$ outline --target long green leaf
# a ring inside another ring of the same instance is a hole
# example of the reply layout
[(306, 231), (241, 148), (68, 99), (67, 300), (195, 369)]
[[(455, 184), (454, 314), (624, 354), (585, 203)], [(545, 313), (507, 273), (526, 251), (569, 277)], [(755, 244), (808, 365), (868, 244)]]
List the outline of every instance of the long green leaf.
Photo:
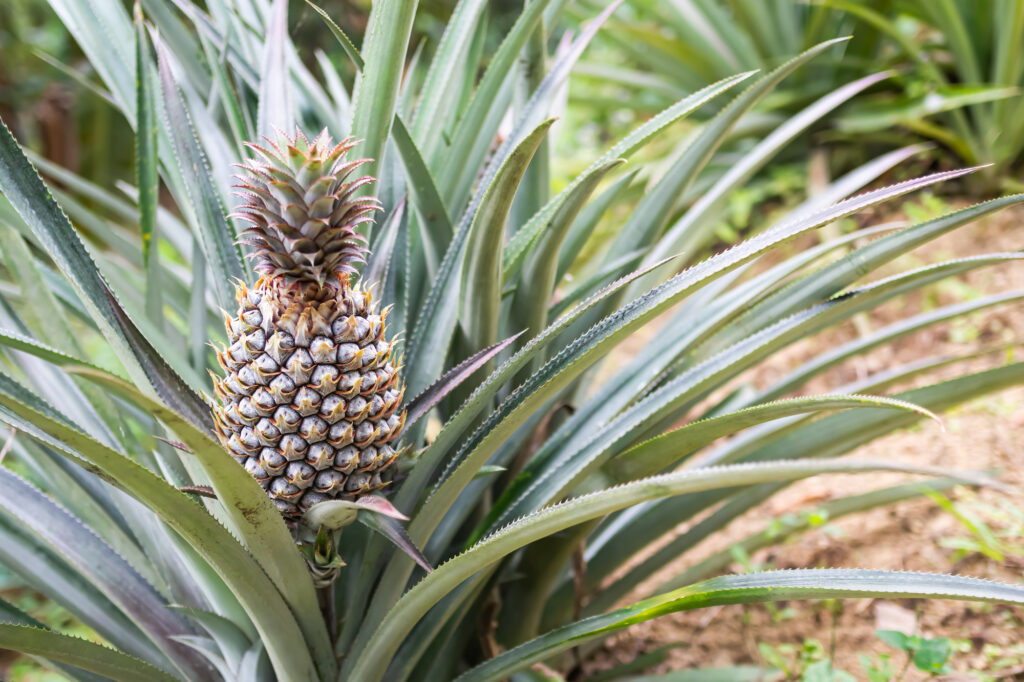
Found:
[[(837, 89), (806, 108), (780, 126), (748, 152), (719, 179), (709, 191), (703, 194), (678, 222), (671, 226), (646, 256), (646, 260), (657, 260), (667, 254), (684, 252), (690, 254), (700, 247), (710, 227), (709, 216), (724, 200), (730, 192), (747, 180), (780, 149), (808, 126), (836, 107), (870, 86), (891, 76), (889, 72), (864, 77)], [(642, 286), (639, 281), (635, 287)]]
[[(0, 599), (0, 621), (13, 625), (26, 626), (43, 629), (47, 629), (44, 625), (31, 616), (3, 599)], [(60, 669), (77, 682), (103, 682), (107, 679), (87, 672), (81, 669), (61, 663), (56, 663), (56, 667)]]
[(1020, 300), (1024, 295), (1023, 291), (1014, 291), (982, 298), (948, 306), (914, 316), (888, 326), (824, 352), (792, 371), (758, 394), (758, 399), (770, 400), (794, 390), (811, 378), (849, 358), (936, 323), (971, 313), (992, 306)]
[(160, 328), (163, 324), (161, 272), (159, 264), (157, 218), (159, 193), (158, 152), (158, 131), (154, 109), (150, 69), (149, 46), (140, 5), (135, 6), (136, 62), (136, 182), (138, 190), (138, 214), (142, 246), (143, 261), (147, 268), (146, 287), (146, 312), (152, 322)]
[(483, 0), (460, 0), (448, 20), (423, 84), (420, 97), (412, 122), (412, 133), (422, 150), (424, 158), (432, 160), (443, 138), (436, 133), (444, 128), (451, 112), (456, 103), (451, 95), (451, 87), (463, 65), (480, 17), (486, 5)]
[(351, 674), (355, 680), (379, 680), (400, 642), (427, 611), (466, 579), (516, 550), (559, 531), (645, 501), (718, 488), (772, 481), (791, 480), (822, 473), (859, 472), (886, 470), (936, 474), (937, 469), (876, 462), (779, 462), (752, 466), (744, 465), (679, 472), (638, 481), (588, 495), (533, 513), (489, 536), (470, 549), (438, 567), (404, 595), (387, 615), (359, 653)]
[(723, 576), (653, 597), (604, 615), (592, 617), (555, 630), (491, 659), (459, 677), (459, 682), (480, 682), (500, 680), (534, 663), (598, 637), (604, 637), (635, 624), (670, 613), (727, 604), (739, 604), (800, 599), (846, 598), (942, 598), (997, 603), (1024, 604), (1024, 586), (965, 577), (911, 572), (846, 569), (803, 569)]
[[(964, 483), (961, 479), (945, 477), (883, 488), (866, 493), (833, 499), (814, 507), (808, 508), (794, 519), (790, 514), (773, 520), (765, 530), (747, 537), (732, 546), (741, 548), (749, 555), (765, 547), (780, 545), (793, 536), (811, 529), (826, 521), (830, 523), (841, 517), (880, 507), (888, 507), (902, 501), (923, 497), (931, 493), (946, 491)], [(735, 554), (730, 547), (686, 568), (683, 572), (660, 585), (654, 592), (674, 590), (714, 576), (725, 571), (735, 560)]]
[(24, 527), (21, 521), (1, 514), (0, 522), (0, 560), (9, 571), (22, 577), (27, 585), (75, 614), (83, 622), (120, 649), (146, 660), (160, 660), (162, 655), (149, 638), (115, 605), (73, 567)]
[(666, 127), (688, 115), (718, 96), (752, 76), (754, 71), (736, 75), (706, 87), (684, 98), (641, 125), (604, 153), (534, 216), (513, 237), (505, 248), (503, 259), (503, 269), (510, 275), (517, 271), (531, 244), (535, 243), (542, 231), (547, 230), (553, 216), (576, 192), (578, 187), (587, 183), (609, 165), (633, 153)]
[(257, 133), (262, 136), (273, 138), (276, 129), (290, 133), (293, 123), (292, 89), (287, 60), (288, 35), (287, 30), (288, 4), (287, 0), (274, 0), (270, 12), (270, 19), (265, 39), (260, 81), (259, 102), (257, 118)]
[(274, 585), (255, 561), (233, 537), (200, 507), (159, 477), (119, 453), (99, 444), (69, 425), (53, 408), (33, 396), (22, 386), (0, 373), (0, 402), (11, 414), (0, 413), (0, 420), (7, 422), (131, 495), (151, 509), (171, 528), (189, 542), (193, 549), (211, 565), (230, 587), (252, 619), (264, 640), (276, 670), (312, 677), (316, 674), (309, 652), (295, 618)]
[(39, 176), (21, 151), (5, 124), (0, 131), (0, 187), (61, 270), (90, 315), (127, 369), (135, 385), (146, 388), (153, 387), (161, 398), (191, 418), (200, 419), (198, 406), (203, 403), (170, 368), (130, 321), (108, 288), (86, 248), (63, 212), (53, 199)]
[(86, 640), (33, 627), (3, 623), (0, 626), (0, 648), (11, 650), (71, 665), (106, 677), (117, 682), (177, 682), (176, 678), (135, 658), (101, 645)]
[(606, 318), (564, 349), (515, 391), (485, 422), (449, 463), (449, 474), (411, 524), (410, 532), (416, 542), (422, 542), (425, 535), (432, 531), (466, 484), (496, 449), (520, 424), (519, 420), (536, 406), (545, 402), (630, 332), (700, 287), (757, 256), (783, 241), (866, 207), (931, 183), (961, 175), (959, 170), (951, 174), (941, 173), (866, 193), (845, 201), (812, 216), (758, 235), (683, 272)]
[(713, 119), (707, 125), (652, 189), (644, 196), (614, 242), (612, 251), (616, 253), (630, 252), (647, 246), (663, 231), (679, 196), (690, 186), (739, 120), (759, 101), (796, 69), (844, 39), (837, 39), (824, 42), (809, 49), (756, 80)]
[[(511, 379), (555, 338), (590, 308), (612, 295), (637, 277), (642, 276), (648, 270), (640, 270), (612, 283), (558, 318), (540, 335), (531, 340), (510, 359), (494, 371), (470, 396), (432, 442), (420, 455), (409, 477), (397, 491), (396, 504), (401, 509), (411, 509), (418, 503), (438, 465), (463, 432), (490, 402), (504, 384)], [(389, 565), (376, 594), (371, 615), (379, 620), (399, 597), (413, 565), (392, 560)]]
[(481, 200), (467, 238), (466, 253), (461, 280), (465, 289), (460, 292), (460, 317), (473, 353), (497, 343), (502, 299), (501, 247), (505, 231), (505, 224), (518, 186), (554, 119), (550, 119), (539, 126), (520, 143), (504, 162)]
[[(452, 198), (461, 194), (460, 188), (470, 184), (494, 138), (500, 119), (497, 115), (504, 115), (504, 106), (497, 105), (508, 101), (505, 88), (510, 73), (526, 41), (543, 17), (543, 11), (551, 0), (538, 0), (527, 4), (493, 56), (465, 112), (460, 120), (443, 157), (444, 161), (435, 174), (441, 194), (452, 208), (463, 203)], [(428, 159), (428, 164), (434, 167), (433, 159)]]
[(354, 95), (351, 133), (362, 140), (355, 153), (374, 160), (365, 167), (365, 174), (376, 176), (397, 107), (398, 97), (413, 21), (419, 0), (379, 0), (372, 5), (362, 54), (366, 64), (357, 77)]
[[(854, 410), (827, 417), (776, 437), (755, 440), (748, 446), (729, 443), (702, 458), (702, 464), (730, 461), (761, 461), (804, 457), (827, 458), (838, 457), (867, 442), (898, 429), (913, 425), (920, 417), (912, 413), (895, 411)], [(588, 588), (596, 587), (602, 578), (620, 567), (624, 557), (630, 557), (668, 530), (721, 501), (725, 495), (705, 494), (662, 501), (644, 509), (643, 523), (622, 523), (603, 536), (593, 538), (593, 548), (588, 557)], [(1024, 379), (1024, 362), (1004, 366), (898, 394), (894, 397), (940, 412), (971, 399), (1020, 384)], [(751, 507), (773, 494), (774, 490), (755, 489), (733, 499), (735, 507), (715, 514), (632, 568), (625, 578), (615, 583), (609, 591), (621, 591), (640, 582)], [(569, 584), (566, 594), (571, 601), (572, 588)], [(865, 390), (861, 385), (854, 390)], [(617, 597), (610, 596), (612, 604)]]
[(485, 530), (558, 498), (569, 491), (613, 453), (618, 442), (619, 447), (674, 420), (713, 389), (783, 346), (899, 294), (907, 292), (969, 268), (1020, 258), (1015, 254), (995, 254), (990, 256), (959, 260), (924, 268), (890, 278), (786, 318), (719, 352), (668, 381), (592, 433), (587, 443), (575, 448), (563, 447), (550, 461), (535, 457), (491, 509), (487, 519), (474, 536), (479, 537)]
[(163, 422), (179, 437), (200, 462), (216, 493), (247, 548), (284, 598), (299, 622), (319, 669), (329, 672), (333, 667), (333, 649), (317, 605), (313, 584), (306, 566), (279, 512), (253, 478), (241, 467), (204, 431), (197, 429), (170, 409), (138, 392), (130, 384), (108, 374), (99, 373), (87, 367), (70, 368), (76, 374), (98, 382), (106, 387), (124, 395)]
[(694, 452), (717, 439), (761, 423), (793, 415), (852, 408), (889, 408), (911, 410), (939, 420), (933, 413), (904, 401), (878, 396), (854, 395), (820, 395), (759, 404), (736, 411), (699, 420), (636, 445), (611, 459), (607, 466), (615, 482), (624, 481), (656, 474), (663, 470), (677, 465)]
[(161, 596), (122, 558), (88, 528), (27, 482), (8, 470), (0, 468), (0, 478), (4, 491), (0, 504), (5, 512), (18, 520), (52, 547), (85, 576), (144, 631), (159, 648), (187, 674), (201, 676), (208, 673), (208, 667), (195, 653), (174, 640), (175, 635), (190, 634), (191, 630), (185, 619), (169, 610)]
[(235, 280), (246, 280), (246, 274), (235, 240), (236, 236), (221, 202), (218, 187), (211, 175), (209, 161), (200, 143), (185, 101), (173, 74), (170, 62), (171, 56), (163, 44), (156, 40), (159, 71), (164, 107), (178, 169), (188, 200), (182, 207), (202, 247), (210, 268), (216, 300), (223, 309), (233, 308)]

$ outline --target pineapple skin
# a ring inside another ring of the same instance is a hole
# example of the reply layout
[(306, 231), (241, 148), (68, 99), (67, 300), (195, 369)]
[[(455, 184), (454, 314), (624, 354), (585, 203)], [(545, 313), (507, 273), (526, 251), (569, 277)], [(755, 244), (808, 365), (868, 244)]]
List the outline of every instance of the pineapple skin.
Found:
[(222, 445), (260, 483), (285, 517), (296, 518), (316, 503), (334, 499), (353, 500), (388, 485), (391, 466), (401, 454), (397, 444), (406, 417), (400, 407), (405, 392), (393, 346), (386, 333), (388, 309), (379, 312), (368, 289), (356, 279), (356, 263), (365, 262), (368, 247), (356, 227), (370, 220), (380, 205), (376, 198), (359, 196), (358, 189), (374, 181), (370, 176), (349, 177), (368, 160), (345, 158), (354, 144), (350, 138), (333, 145), (326, 130), (310, 142), (298, 129), (292, 138), (279, 132), (276, 140), (266, 139), (267, 146), (247, 144), (256, 155), (240, 165), (238, 191), (243, 203), (233, 215), (249, 224), (238, 241), (251, 247), (256, 270), (262, 277), (251, 288), (240, 282), (236, 288), (237, 312), (233, 318), (225, 314), (229, 345), (216, 353), (224, 376), (213, 376), (217, 402), (213, 407), (214, 429)]
[(226, 376), (214, 382), (220, 404), (214, 407), (215, 430), (222, 444), (266, 490), (284, 516), (297, 516), (318, 502), (334, 499), (352, 500), (388, 485), (388, 468), (401, 454), (395, 445), (404, 424), (405, 412), (398, 413), (404, 391), (393, 357), (393, 344), (385, 340), (387, 309), (379, 314), (369, 291), (344, 285), (339, 288), (326, 287), (316, 294), (301, 290), (266, 277), (250, 289), (241, 283), (237, 288), (238, 313), (226, 320), (230, 345), (216, 354)]

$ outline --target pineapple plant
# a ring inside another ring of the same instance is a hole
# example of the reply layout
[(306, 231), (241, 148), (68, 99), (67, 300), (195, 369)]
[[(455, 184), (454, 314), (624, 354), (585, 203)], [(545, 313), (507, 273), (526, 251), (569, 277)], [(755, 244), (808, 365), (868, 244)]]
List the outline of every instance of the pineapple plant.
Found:
[(219, 403), (214, 409), (214, 425), (219, 440), (272, 497), (283, 515), (294, 517), (317, 503), (338, 498), (351, 500), (384, 488), (388, 469), (400, 454), (395, 448), (405, 416), (399, 409), (403, 394), (392, 346), (386, 335), (387, 310), (379, 310), (369, 289), (351, 279), (367, 251), (357, 226), (370, 220), (379, 203), (374, 198), (354, 195), (371, 177), (349, 178), (366, 160), (346, 160), (350, 139), (333, 145), (325, 130), (311, 142), (298, 130), (292, 139), (282, 136), (267, 147), (249, 145), (262, 159), (247, 161), (239, 191), (245, 202), (235, 215), (250, 223), (241, 240), (253, 247), (252, 259), (261, 278), (251, 290), (242, 282), (237, 287), (238, 314), (226, 320), (229, 345), (216, 353), (225, 376), (213, 384)]
[[(834, 501), (844, 514), (958, 485), (1006, 487), (986, 474), (842, 457), (862, 444), (975, 398), (1024, 383), (1024, 364), (985, 348), (986, 368), (895, 393), (889, 387), (965, 357), (900, 365), (816, 395), (794, 395), (827, 369), (934, 322), (1024, 300), (1024, 291), (1007, 291), (937, 308), (829, 349), (774, 382), (734, 389), (750, 370), (797, 343), (897, 297), (981, 267), (1019, 263), (1020, 253), (983, 253), (871, 279), (873, 272), (929, 241), (1024, 199), (1005, 196), (906, 226), (881, 224), (831, 232), (805, 251), (780, 252), (786, 242), (920, 189), (967, 176), (975, 169), (950, 170), (879, 186), (877, 179), (923, 150), (908, 146), (835, 179), (773, 225), (726, 251), (713, 251), (710, 228), (723, 201), (808, 127), (886, 75), (861, 78), (817, 99), (743, 153), (723, 176), (706, 174), (710, 162), (757, 103), (835, 44), (828, 40), (765, 73), (741, 73), (691, 92), (639, 125), (556, 192), (551, 177), (552, 113), (573, 66), (620, 3), (610, 3), (549, 55), (566, 3), (530, 0), (487, 54), (488, 2), (460, 0), (433, 51), (406, 61), (417, 2), (376, 0), (359, 48), (321, 8), (302, 9), (337, 38), (340, 58), (301, 54), (288, 37), (288, 0), (141, 1), (133, 17), (119, 1), (48, 0), (95, 70), (81, 79), (132, 126), (137, 154), (133, 186), (105, 187), (22, 149), (6, 125), (0, 131), (0, 420), (8, 429), (0, 475), (0, 565), (80, 619), (95, 637), (79, 640), (0, 599), (0, 648), (24, 652), (73, 680), (527, 680), (544, 671), (569, 672), (609, 634), (667, 613), (722, 604), (800, 598), (937, 597), (1024, 605), (1024, 586), (953, 576), (842, 568), (731, 574), (719, 556), (655, 584), (647, 580), (795, 480), (826, 473), (902, 472), (916, 482)], [(687, 115), (727, 100), (658, 173), (623, 172), (622, 162)], [(612, 209), (621, 224), (604, 250), (581, 249)], [(632, 358), (613, 352), (628, 338), (643, 346)], [(782, 534), (752, 538), (746, 547), (782, 541)]]

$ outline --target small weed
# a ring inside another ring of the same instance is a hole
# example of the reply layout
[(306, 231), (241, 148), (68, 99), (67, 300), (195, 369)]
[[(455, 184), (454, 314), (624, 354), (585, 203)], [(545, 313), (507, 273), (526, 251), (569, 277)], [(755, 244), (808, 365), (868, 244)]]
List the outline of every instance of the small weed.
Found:
[(933, 638), (926, 638), (893, 630), (879, 630), (876, 634), (882, 641), (899, 650), (906, 652), (907, 660), (896, 680), (902, 680), (911, 663), (919, 670), (934, 675), (945, 674), (951, 672), (949, 661), (953, 651), (951, 639), (945, 637)]

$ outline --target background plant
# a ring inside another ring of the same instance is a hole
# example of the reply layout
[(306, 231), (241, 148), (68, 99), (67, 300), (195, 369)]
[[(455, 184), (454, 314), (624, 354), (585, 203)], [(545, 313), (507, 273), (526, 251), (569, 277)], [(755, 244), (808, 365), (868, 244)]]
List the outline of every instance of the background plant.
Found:
[(1016, 0), (985, 0), (978, 2), (915, 0), (820, 0), (804, 3), (787, 0), (682, 0), (664, 3), (636, 0), (612, 22), (615, 29), (603, 33), (604, 55), (584, 65), (583, 74), (594, 80), (599, 104), (624, 94), (639, 106), (658, 107), (709, 82), (743, 69), (772, 67), (828, 37), (851, 34), (852, 40), (836, 47), (766, 98), (744, 125), (756, 134), (823, 94), (858, 77), (892, 69), (892, 77), (874, 87), (870, 95), (842, 109), (821, 127), (819, 138), (835, 145), (839, 167), (866, 147), (876, 150), (902, 145), (915, 136), (938, 142), (935, 157), (993, 166), (967, 182), (968, 190), (982, 197), (1020, 188), (1020, 162), (1024, 149), (1020, 89), (1024, 79), (1024, 6)]
[[(894, 298), (979, 267), (1017, 261), (1019, 253), (985, 254), (929, 265), (870, 282), (869, 274), (915, 247), (1024, 198), (1004, 197), (907, 226), (883, 224), (829, 234), (820, 244), (769, 265), (756, 262), (779, 244), (908, 193), (970, 172), (953, 170), (854, 194), (923, 149), (909, 145), (836, 178), (758, 235), (700, 262), (698, 257), (713, 242), (718, 209), (806, 129), (883, 77), (867, 75), (813, 99), (753, 143), (723, 173), (701, 181), (702, 172), (740, 124), (781, 83), (836, 45), (827, 40), (770, 70), (731, 76), (674, 102), (613, 145), (563, 188), (552, 186), (553, 112), (576, 61), (618, 5), (608, 5), (579, 31), (563, 38), (563, 3), (536, 0), (514, 15), (494, 53), (486, 51), (487, 3), (466, 0), (452, 13), (436, 50), (407, 58), (416, 3), (378, 1), (359, 49), (325, 16), (348, 64), (315, 54), (312, 70), (288, 36), (288, 2), (140, 3), (133, 16), (117, 2), (50, 1), (96, 72), (88, 85), (113, 104), (134, 133), (134, 181), (104, 186), (20, 149), (6, 127), (0, 141), (4, 265), (0, 420), (17, 431), (2, 476), (0, 560), (29, 584), (79, 616), (102, 644), (69, 638), (4, 602), (0, 646), (46, 659), (74, 678), (155, 679), (503, 679), (540, 661), (568, 671), (607, 634), (661, 614), (723, 603), (852, 596), (936, 596), (1022, 603), (1024, 588), (958, 577), (837, 569), (724, 575), (720, 557), (692, 565), (629, 606), (615, 609), (639, 583), (794, 480), (824, 472), (908, 471), (934, 478), (832, 502), (831, 514), (850, 513), (961, 482), (999, 486), (984, 474), (836, 459), (860, 444), (965, 401), (1021, 383), (1024, 365), (1015, 361), (887, 397), (886, 387), (957, 358), (896, 367), (824, 395), (787, 398), (809, 379), (840, 362), (926, 325), (1024, 297), (1015, 290), (932, 310), (830, 349), (768, 387), (739, 388), (742, 373), (790, 345)], [(360, 153), (372, 159), (384, 211), (368, 236), (374, 253), (365, 269), (408, 341), (404, 359), (410, 404), (406, 442), (415, 448), (389, 501), (410, 519), (403, 532), (367, 508), (352, 525), (351, 508), (327, 502), (307, 519), (305, 556), (260, 487), (210, 439), (206, 374), (235, 279), (250, 277), (234, 242), (230, 170), (245, 141), (292, 123), (362, 139)], [(720, 108), (655, 175), (639, 175), (621, 164), (670, 125), (713, 101)], [(622, 225), (597, 251), (582, 250), (606, 211), (623, 209)], [(347, 565), (331, 588), (316, 592), (304, 559)], [(656, 319), (661, 327), (634, 356), (611, 352)], [(686, 520), (700, 521), (637, 564), (631, 558)], [(778, 542), (789, 531), (776, 528), (748, 540), (750, 548)], [(679, 198), (699, 187), (699, 197), (680, 207)]]

